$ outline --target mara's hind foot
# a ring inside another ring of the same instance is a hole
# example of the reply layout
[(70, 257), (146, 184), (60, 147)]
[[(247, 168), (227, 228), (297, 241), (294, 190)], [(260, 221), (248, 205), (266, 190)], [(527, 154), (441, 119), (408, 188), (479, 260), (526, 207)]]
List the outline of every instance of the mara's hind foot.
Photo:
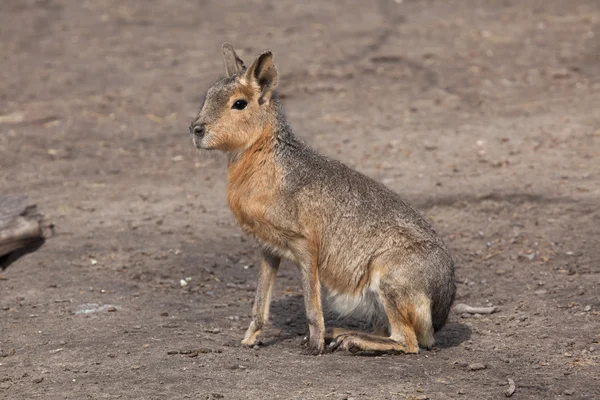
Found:
[(394, 353), (415, 354), (419, 353), (419, 346), (409, 346), (405, 343), (395, 340), (390, 337), (385, 337), (377, 336), (365, 333), (352, 332), (339, 335), (331, 344), (330, 347), (333, 350), (342, 349), (347, 350), (352, 353), (365, 352)]
[[(343, 328), (335, 327), (328, 327), (325, 332), (324, 338), (325, 340), (325, 344), (331, 344), (333, 347), (333, 342), (339, 337), (343, 335), (356, 334), (363, 334), (363, 332), (356, 331)], [(385, 328), (382, 327), (374, 329), (372, 333), (373, 336), (383, 337), (387, 336)]]

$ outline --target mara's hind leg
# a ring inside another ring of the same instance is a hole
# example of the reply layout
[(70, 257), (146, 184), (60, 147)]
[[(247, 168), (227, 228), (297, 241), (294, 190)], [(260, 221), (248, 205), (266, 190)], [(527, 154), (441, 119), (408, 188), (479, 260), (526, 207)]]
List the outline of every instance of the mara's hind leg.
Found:
[(384, 291), (381, 297), (384, 308), (388, 318), (390, 337), (381, 337), (364, 333), (355, 333), (351, 332), (340, 334), (332, 347), (345, 349), (355, 353), (359, 351), (392, 352), (398, 352), (414, 354), (419, 353), (419, 344), (429, 349), (434, 343), (429, 300), (424, 297), (416, 297), (397, 302), (393, 296), (386, 296)]
[[(334, 342), (337, 338), (343, 335), (358, 334), (365, 334), (362, 332), (356, 331), (343, 328), (335, 327), (327, 327), (325, 334), (325, 342), (328, 343)], [(387, 336), (387, 329), (383, 326), (378, 326), (373, 329), (372, 336), (383, 337)]]
[[(433, 329), (431, 311), (431, 300), (423, 293), (415, 293), (408, 290), (404, 291), (393, 290), (389, 287), (383, 286), (381, 289), (381, 297), (384, 308), (390, 322), (390, 338), (397, 341), (404, 343), (409, 353), (419, 353), (419, 346), (429, 349), (434, 345)], [(401, 296), (398, 295), (399, 292), (404, 294)]]
[(332, 349), (344, 349), (349, 351), (352, 353), (356, 353), (360, 351), (373, 352), (398, 353), (410, 353), (405, 345), (398, 341), (394, 340), (390, 337), (383, 337), (365, 333), (355, 332), (352, 332), (339, 335), (332, 344)]

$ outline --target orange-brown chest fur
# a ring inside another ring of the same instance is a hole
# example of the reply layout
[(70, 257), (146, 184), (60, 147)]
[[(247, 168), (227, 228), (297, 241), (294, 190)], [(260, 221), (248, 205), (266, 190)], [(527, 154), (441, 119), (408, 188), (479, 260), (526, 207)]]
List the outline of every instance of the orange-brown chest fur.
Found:
[(228, 170), (228, 203), (236, 220), (244, 232), (254, 237), (260, 242), (270, 246), (287, 248), (285, 233), (277, 222), (277, 211), (280, 207), (282, 173), (275, 160), (273, 140), (271, 134), (265, 133), (235, 161), (230, 164)]

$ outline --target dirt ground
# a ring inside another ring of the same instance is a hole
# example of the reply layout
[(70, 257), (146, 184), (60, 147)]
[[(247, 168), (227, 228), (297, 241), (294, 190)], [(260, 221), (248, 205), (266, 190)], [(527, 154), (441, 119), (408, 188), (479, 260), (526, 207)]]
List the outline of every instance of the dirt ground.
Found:
[[(504, 398), (509, 378), (515, 381), (514, 399), (600, 399), (600, 375), (600, 2), (593, 0), (484, 1), (428, 0), (300, 2), (157, 0), (1, 0), (0, 5), (0, 193), (28, 194), (55, 225), (55, 233), (44, 246), (0, 271), (0, 399), (493, 399)], [(254, 243), (242, 237), (226, 205), (225, 158), (194, 151), (187, 131), (207, 87), (224, 72), (219, 46), (229, 40), (248, 62), (262, 50), (272, 49), (280, 72), (280, 92), (295, 131), (316, 148), (381, 181), (419, 208), (431, 221), (451, 249), (457, 265), (458, 303), (499, 306), (496, 314), (476, 316), (454, 313), (437, 338), (439, 347), (416, 356), (357, 356), (341, 352), (315, 357), (301, 355), (300, 341), (306, 329), (298, 274), (293, 265), (284, 264), (277, 281), (270, 324), (258, 349), (242, 349), (238, 344), (249, 322), (259, 254)]]

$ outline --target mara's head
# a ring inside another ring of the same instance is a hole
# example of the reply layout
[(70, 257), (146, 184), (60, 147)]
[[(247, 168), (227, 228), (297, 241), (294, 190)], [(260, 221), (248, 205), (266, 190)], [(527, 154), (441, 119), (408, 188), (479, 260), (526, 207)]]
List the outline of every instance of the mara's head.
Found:
[(271, 52), (263, 52), (247, 69), (230, 44), (226, 43), (222, 47), (226, 73), (226, 77), (218, 81), (207, 91), (204, 102), (198, 116), (191, 124), (190, 131), (195, 146), (201, 149), (216, 149), (231, 152), (246, 149), (259, 138), (274, 122), (273, 103), (273, 92), (278, 82), (278, 75)]

